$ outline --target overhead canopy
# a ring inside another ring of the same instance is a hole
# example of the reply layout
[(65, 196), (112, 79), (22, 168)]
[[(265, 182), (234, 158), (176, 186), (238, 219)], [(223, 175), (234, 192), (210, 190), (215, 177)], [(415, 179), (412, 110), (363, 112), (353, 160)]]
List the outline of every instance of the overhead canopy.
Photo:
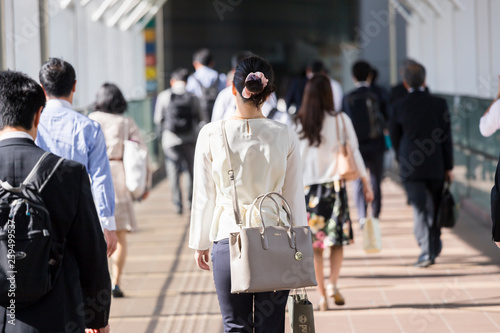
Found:
[(66, 8), (73, 3), (76, 5), (85, 6), (92, 2), (99, 3), (99, 5), (95, 11), (91, 14), (91, 19), (95, 21), (102, 19), (109, 27), (118, 26), (124, 31), (129, 29), (136, 24), (139, 23), (142, 28), (151, 20), (167, 1), (168, 0), (58, 0), (62, 9)]

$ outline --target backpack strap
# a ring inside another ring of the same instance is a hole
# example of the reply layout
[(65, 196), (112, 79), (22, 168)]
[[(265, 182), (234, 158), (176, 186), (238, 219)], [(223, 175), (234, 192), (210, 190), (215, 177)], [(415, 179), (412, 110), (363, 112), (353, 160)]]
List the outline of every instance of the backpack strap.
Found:
[[(34, 182), (34, 178), (38, 173), (40, 169), (42, 164), (45, 160), (50, 154), (49, 152), (45, 152), (40, 158), (26, 178), (22, 183), (21, 182), (20, 188), (24, 189), (28, 184), (33, 184)], [(60, 157), (54, 166), (50, 171), (48, 176), (44, 179), (42, 183), (38, 189), (38, 192), (41, 193), (48, 182), (54, 174), (57, 169), (64, 160), (64, 158)]]
[(45, 159), (50, 153), (49, 152), (45, 152), (38, 160), (33, 168), (23, 182), (17, 187), (12, 186), (12, 185), (5, 181), (5, 182), (0, 180), (0, 186), (5, 190), (9, 192), (16, 193), (21, 193), (25, 189), (27, 184), (29, 184), (31, 180), (37, 172), (40, 167), (40, 166)]

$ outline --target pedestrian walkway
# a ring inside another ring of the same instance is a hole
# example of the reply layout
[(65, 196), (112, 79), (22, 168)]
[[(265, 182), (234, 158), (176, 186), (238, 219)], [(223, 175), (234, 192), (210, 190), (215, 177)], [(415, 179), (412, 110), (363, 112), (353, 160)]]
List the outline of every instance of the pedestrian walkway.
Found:
[[(362, 236), (358, 226), (354, 225), (355, 243), (345, 248), (345, 257), (339, 285), (346, 300), (346, 306), (335, 306), (331, 300), (328, 312), (315, 312), (316, 332), (357, 333), (425, 332), (430, 333), (454, 332), (473, 333), (500, 332), (500, 251), (491, 241), (490, 225), (462, 212), (456, 227), (452, 230), (443, 230), (443, 250), (435, 265), (428, 268), (416, 268), (412, 266), (419, 253), (412, 231), (412, 211), (401, 188), (393, 181), (386, 179), (383, 183), (383, 212), (381, 216), (383, 241), (383, 250), (376, 254), (365, 254), (362, 248)], [(193, 251), (187, 247), (189, 224), (187, 215), (179, 218), (170, 202), (167, 182), (162, 182), (152, 193), (150, 198), (136, 207), (140, 230), (129, 237), (129, 254), (122, 285), (127, 297), (113, 300), (110, 320), (112, 332), (127, 333), (131, 332), (219, 333), (223, 332), (219, 310), (211, 273), (199, 270), (193, 259)], [(311, 287), (307, 292), (313, 304), (317, 304), (318, 294)], [(356, 213), (353, 207), (350, 214), (356, 222)]]

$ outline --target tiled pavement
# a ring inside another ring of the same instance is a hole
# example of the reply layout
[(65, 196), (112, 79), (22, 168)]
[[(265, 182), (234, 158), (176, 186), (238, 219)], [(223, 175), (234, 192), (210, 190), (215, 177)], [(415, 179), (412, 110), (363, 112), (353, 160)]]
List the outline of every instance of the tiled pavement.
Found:
[[(355, 225), (355, 243), (344, 248), (345, 258), (339, 283), (347, 305), (339, 307), (330, 302), (330, 310), (326, 312), (315, 311), (316, 332), (360, 333), (413, 332), (456, 332), (471, 333), (500, 332), (500, 252), (491, 241), (489, 225), (462, 212), (456, 227), (452, 230), (443, 230), (443, 250), (435, 265), (425, 269), (411, 267), (419, 252), (412, 233), (412, 212), (400, 187), (388, 178), (383, 183), (383, 212), (381, 216), (383, 250), (377, 254), (365, 254), (362, 248), (362, 235)], [(126, 333), (131, 332), (219, 333), (223, 331), (211, 273), (199, 270), (193, 259), (193, 251), (187, 247), (189, 216), (178, 217), (170, 204), (167, 183), (163, 181), (153, 192), (149, 199), (136, 207), (140, 230), (129, 235), (129, 256), (122, 285), (127, 297), (113, 300), (110, 319), (112, 332)], [(308, 292), (311, 301), (316, 305), (318, 296), (312, 287)], [(357, 213), (352, 209), (351, 214), (354, 222)]]

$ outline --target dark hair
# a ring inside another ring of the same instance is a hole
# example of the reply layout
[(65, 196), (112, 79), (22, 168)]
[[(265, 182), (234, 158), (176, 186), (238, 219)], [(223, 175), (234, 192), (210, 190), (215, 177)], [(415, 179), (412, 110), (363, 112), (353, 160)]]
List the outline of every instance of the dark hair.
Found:
[(45, 106), (46, 98), (42, 87), (35, 81), (23, 73), (12, 71), (2, 71), (0, 74), (0, 130), (6, 127), (21, 127), (29, 131), (32, 127), (34, 117), (40, 108)]
[(71, 64), (61, 59), (55, 58), (51, 58), (43, 64), (39, 74), (39, 80), (48, 96), (57, 97), (66, 97), (70, 95), (76, 79), (75, 71)]
[[(266, 100), (271, 93), (275, 91), (274, 78), (274, 73), (269, 63), (264, 59), (258, 56), (254, 55), (241, 60), (236, 68), (233, 80), (235, 86), (240, 95), (241, 95), (244, 88), (246, 87), (249, 92), (254, 93), (248, 98), (242, 97), (245, 103), (248, 102), (252, 102), (256, 107), (260, 107)], [(260, 79), (259, 78), (246, 81), (247, 76), (253, 72), (262, 72), (268, 80), (267, 84), (264, 88)]]
[(189, 72), (187, 69), (183, 68), (179, 68), (175, 70), (174, 70), (171, 75), (171, 79), (174, 80), (179, 81), (183, 81), (187, 82), (189, 76)]
[(232, 68), (235, 69), (241, 60), (242, 60), (253, 55), (253, 53), (249, 51), (243, 51), (238, 53), (237, 53), (232, 56), (231, 61)]
[(426, 70), (421, 64), (414, 62), (412, 63), (411, 63), (406, 66), (403, 74), (403, 78), (406, 82), (411, 88), (418, 88), (422, 86), (424, 84), (426, 75)]
[(322, 140), (321, 135), (325, 113), (334, 114), (333, 93), (329, 78), (323, 74), (316, 74), (306, 83), (302, 103), (295, 120), (296, 122), (301, 124), (302, 127), (299, 135), (301, 139), (307, 138), (310, 146), (319, 146)]
[(362, 61), (357, 61), (352, 67), (352, 74), (354, 78), (358, 81), (366, 81), (371, 72), (371, 67), (369, 63), (365, 61), (361, 60)]
[(127, 107), (127, 103), (122, 93), (119, 88), (115, 85), (110, 83), (104, 83), (99, 89), (97, 93), (96, 98), (95, 106), (96, 110), (108, 113), (115, 114), (122, 114), (126, 111)]
[(193, 54), (193, 62), (195, 62), (196, 61), (205, 66), (210, 66), (213, 62), (213, 56), (210, 50), (206, 48), (204, 48), (197, 51)]
[(307, 67), (315, 74), (320, 74), (322, 73), (327, 74), (327, 72), (326, 68), (324, 64), (321, 60), (317, 59), (315, 59), (309, 63)]

